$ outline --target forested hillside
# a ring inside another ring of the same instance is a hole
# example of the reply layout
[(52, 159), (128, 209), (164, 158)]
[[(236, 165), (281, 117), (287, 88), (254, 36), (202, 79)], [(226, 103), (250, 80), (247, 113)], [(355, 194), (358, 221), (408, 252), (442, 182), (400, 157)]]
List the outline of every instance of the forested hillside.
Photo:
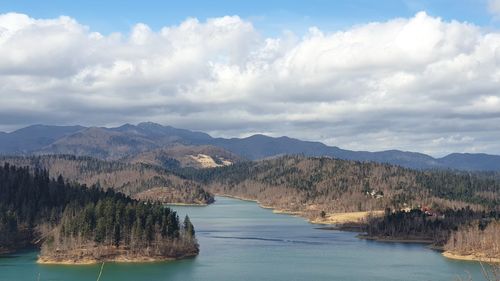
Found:
[(194, 234), (194, 229), (187, 216), (183, 225), (175, 212), (159, 204), (141, 203), (113, 190), (105, 191), (95, 186), (87, 187), (83, 185), (67, 183), (61, 176), (56, 179), (51, 179), (47, 170), (20, 168), (6, 164), (0, 168), (0, 250), (0, 252), (7, 252), (31, 245), (41, 245), (42, 249), (40, 262), (89, 262), (105, 260), (119, 260), (125, 256), (131, 260), (148, 260), (183, 257), (197, 254), (198, 248)]
[(468, 173), (459, 173), (448, 171), (417, 171), (387, 164), (367, 163), (326, 158), (311, 158), (299, 156), (285, 156), (273, 159), (255, 162), (247, 162), (225, 167), (186, 173), (186, 177), (196, 179), (206, 184), (210, 191), (258, 200), (263, 204), (284, 210), (302, 212), (308, 217), (317, 217), (322, 212), (344, 212), (382, 210), (388, 207), (394, 209), (413, 208), (427, 206), (433, 209), (460, 208), (468, 206), (475, 210), (480, 210), (498, 207), (500, 202), (500, 183), (491, 177), (487, 178)]
[(18, 157), (0, 157), (0, 163), (8, 162), (14, 165), (21, 166), (28, 166), (34, 169), (45, 169), (49, 171), (51, 177), (56, 177), (60, 175), (69, 180), (90, 186), (96, 184), (104, 188), (111, 188), (127, 195), (134, 196), (139, 195), (143, 192), (153, 189), (157, 191), (160, 199), (166, 203), (207, 204), (213, 202), (213, 196), (207, 192), (197, 183), (183, 179), (159, 167), (142, 164), (129, 164), (120, 162), (99, 160), (91, 157), (80, 157), (68, 155), (46, 155), (44, 156)]

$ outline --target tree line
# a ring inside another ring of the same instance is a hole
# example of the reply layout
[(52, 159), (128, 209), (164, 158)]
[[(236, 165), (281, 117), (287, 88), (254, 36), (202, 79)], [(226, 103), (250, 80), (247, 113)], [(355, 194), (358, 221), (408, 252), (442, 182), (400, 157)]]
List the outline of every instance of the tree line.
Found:
[(364, 228), (368, 237), (379, 239), (406, 240), (422, 240), (427, 241), (435, 246), (459, 255), (475, 255), (488, 258), (500, 258), (500, 212), (492, 210), (488, 212), (484, 211), (475, 211), (469, 208), (462, 208), (460, 209), (448, 209), (431, 213), (417, 209), (406, 211), (393, 210), (387, 209), (383, 217), (371, 217)]

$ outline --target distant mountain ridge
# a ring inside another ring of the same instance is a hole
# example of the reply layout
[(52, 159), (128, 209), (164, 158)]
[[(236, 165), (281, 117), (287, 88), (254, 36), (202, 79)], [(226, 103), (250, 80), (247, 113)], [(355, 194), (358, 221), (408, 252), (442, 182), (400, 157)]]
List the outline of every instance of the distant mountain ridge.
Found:
[(0, 154), (15, 153), (24, 153), (33, 151), (50, 144), (64, 136), (72, 134), (86, 128), (81, 126), (58, 126), (36, 125), (32, 125), (9, 133), (0, 132)]
[(284, 136), (275, 138), (259, 134), (244, 138), (213, 138), (209, 134), (171, 127), (149, 122), (144, 122), (136, 125), (126, 124), (116, 128), (95, 127), (34, 125), (9, 133), (0, 132), (0, 154), (9, 155), (54, 154), (71, 154), (79, 156), (90, 156), (108, 160), (117, 160), (127, 158), (143, 153), (179, 145), (192, 146), (200, 146), (207, 145), (217, 147), (249, 160), (257, 160), (281, 155), (294, 154), (302, 154), (306, 156), (325, 156), (349, 160), (387, 163), (415, 169), (453, 169), (471, 171), (500, 171), (500, 156), (485, 154), (454, 153), (441, 158), (435, 158), (422, 153), (393, 150), (375, 152), (346, 150), (335, 146), (328, 146), (320, 142), (304, 141)]

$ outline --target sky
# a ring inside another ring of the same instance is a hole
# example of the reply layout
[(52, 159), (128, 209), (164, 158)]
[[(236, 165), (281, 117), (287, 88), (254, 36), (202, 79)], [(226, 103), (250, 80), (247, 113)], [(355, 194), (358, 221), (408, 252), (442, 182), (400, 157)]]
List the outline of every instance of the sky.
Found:
[(500, 153), (500, 0), (398, 0), (222, 1), (64, 1), (20, 1), (0, 2), (0, 131), (9, 132), (31, 124), (110, 126), (147, 121), (205, 132), (222, 137), (242, 137), (257, 133), (318, 141), (348, 149), (374, 151), (392, 149), (422, 152), (438, 157), (453, 152)]

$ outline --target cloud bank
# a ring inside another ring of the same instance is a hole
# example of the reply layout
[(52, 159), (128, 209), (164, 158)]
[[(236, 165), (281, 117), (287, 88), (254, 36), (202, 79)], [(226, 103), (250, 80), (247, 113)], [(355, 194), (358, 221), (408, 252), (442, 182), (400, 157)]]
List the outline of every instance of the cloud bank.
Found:
[(448, 22), (421, 12), (412, 17), (359, 25), (343, 31), (328, 32), (314, 27), (301, 37), (286, 31), (276, 38), (264, 38), (250, 22), (234, 16), (209, 19), (204, 22), (191, 18), (175, 26), (168, 26), (156, 31), (141, 23), (134, 26), (128, 34), (117, 33), (106, 35), (95, 32), (71, 18), (35, 19), (23, 14), (0, 14), (0, 129), (9, 130), (33, 123), (99, 125), (114, 125), (130, 122), (151, 121), (210, 132), (217, 136), (240, 136), (252, 133), (265, 133), (276, 136), (287, 135), (352, 149), (379, 150), (395, 148), (441, 155), (453, 151), (500, 153), (500, 33), (486, 31), (475, 25), (454, 21)]

